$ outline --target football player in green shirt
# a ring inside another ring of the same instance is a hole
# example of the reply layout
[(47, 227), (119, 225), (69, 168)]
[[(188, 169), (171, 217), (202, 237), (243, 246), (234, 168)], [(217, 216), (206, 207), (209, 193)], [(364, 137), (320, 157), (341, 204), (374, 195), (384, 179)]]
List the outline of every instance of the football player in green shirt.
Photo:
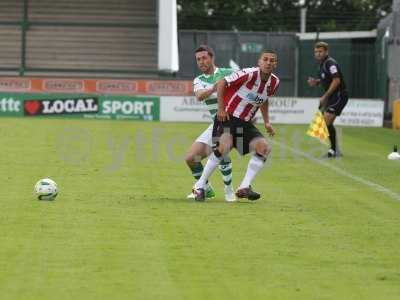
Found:
[[(202, 73), (194, 79), (193, 84), (194, 93), (198, 101), (205, 103), (211, 115), (211, 120), (214, 120), (217, 110), (216, 82), (233, 72), (233, 69), (219, 68), (215, 66), (215, 55), (213, 50), (209, 46), (203, 45), (194, 50), (197, 64)], [(211, 153), (213, 145), (212, 136), (213, 124), (211, 123), (208, 127), (195, 141), (191, 146), (185, 158), (186, 162), (190, 169), (196, 181), (201, 177), (203, 170), (203, 166), (201, 160), (205, 158)], [(232, 164), (230, 158), (227, 157), (220, 162), (219, 168), (223, 177), (224, 185), (225, 200), (229, 202), (236, 201), (235, 193), (232, 186)], [(208, 182), (205, 189), (205, 194), (206, 198), (213, 198), (215, 193), (211, 185)], [(195, 198), (192, 192), (187, 198)]]

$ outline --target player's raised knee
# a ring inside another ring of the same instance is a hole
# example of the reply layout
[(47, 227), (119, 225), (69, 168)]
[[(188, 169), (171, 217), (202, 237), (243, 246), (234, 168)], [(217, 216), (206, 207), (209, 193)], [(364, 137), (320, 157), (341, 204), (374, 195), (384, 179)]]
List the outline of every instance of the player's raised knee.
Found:
[(264, 157), (268, 156), (271, 151), (271, 147), (268, 143), (266, 139), (262, 138), (261, 138), (257, 140), (255, 144), (255, 152)]
[(185, 158), (185, 162), (189, 165), (192, 165), (197, 162), (200, 162), (202, 158), (200, 155), (190, 152), (186, 154), (184, 160)]

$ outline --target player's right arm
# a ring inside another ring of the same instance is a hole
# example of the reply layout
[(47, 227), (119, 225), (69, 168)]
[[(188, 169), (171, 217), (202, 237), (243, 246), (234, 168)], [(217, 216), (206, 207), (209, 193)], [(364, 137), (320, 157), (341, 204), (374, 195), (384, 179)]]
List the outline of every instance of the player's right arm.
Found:
[(222, 122), (228, 120), (229, 120), (229, 115), (226, 111), (225, 109), (224, 98), (225, 90), (226, 92), (227, 83), (225, 79), (221, 79), (216, 83), (217, 89), (217, 96), (218, 106), (217, 115), (217, 119)]
[(203, 84), (199, 78), (195, 78), (193, 82), (193, 89), (195, 96), (198, 101), (203, 101), (208, 98), (214, 93), (216, 92), (216, 86), (215, 84), (210, 88), (207, 89)]
[(198, 101), (203, 101), (208, 98), (215, 92), (216, 92), (216, 85), (214, 84), (212, 88), (207, 90), (208, 89), (199, 90), (195, 91), (195, 95)]
[(235, 88), (237, 89), (247, 81), (249, 77), (249, 73), (254, 72), (258, 69), (255, 68), (248, 68), (241, 70), (239, 70), (229, 75), (222, 79), (217, 82), (217, 95), (218, 103), (217, 120), (222, 121), (229, 120), (229, 114), (225, 111), (224, 96), (228, 87), (232, 89)]
[(307, 81), (310, 87), (314, 87), (320, 84), (320, 79), (317, 79), (312, 77), (308, 77), (308, 80)]

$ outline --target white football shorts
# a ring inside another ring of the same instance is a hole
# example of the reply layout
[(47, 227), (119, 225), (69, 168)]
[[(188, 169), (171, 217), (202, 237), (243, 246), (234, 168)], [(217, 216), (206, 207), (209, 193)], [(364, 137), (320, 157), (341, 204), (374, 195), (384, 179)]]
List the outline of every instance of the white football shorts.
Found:
[(196, 142), (200, 142), (209, 145), (211, 148), (212, 146), (212, 136), (213, 128), (213, 124), (214, 123), (210, 124), (208, 128), (201, 133), (199, 137), (194, 141)]

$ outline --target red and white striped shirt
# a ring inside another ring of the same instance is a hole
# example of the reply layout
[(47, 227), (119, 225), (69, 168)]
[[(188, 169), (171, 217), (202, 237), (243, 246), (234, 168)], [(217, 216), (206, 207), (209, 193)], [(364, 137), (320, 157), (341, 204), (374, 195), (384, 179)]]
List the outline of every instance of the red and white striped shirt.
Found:
[(225, 77), (227, 84), (224, 96), (224, 101), (225, 109), (229, 114), (246, 121), (250, 121), (254, 116), (261, 105), (268, 100), (269, 97), (274, 95), (279, 85), (280, 80), (275, 74), (271, 74), (267, 82), (261, 80), (261, 73), (259, 67), (253, 67), (240, 70), (230, 75)]

